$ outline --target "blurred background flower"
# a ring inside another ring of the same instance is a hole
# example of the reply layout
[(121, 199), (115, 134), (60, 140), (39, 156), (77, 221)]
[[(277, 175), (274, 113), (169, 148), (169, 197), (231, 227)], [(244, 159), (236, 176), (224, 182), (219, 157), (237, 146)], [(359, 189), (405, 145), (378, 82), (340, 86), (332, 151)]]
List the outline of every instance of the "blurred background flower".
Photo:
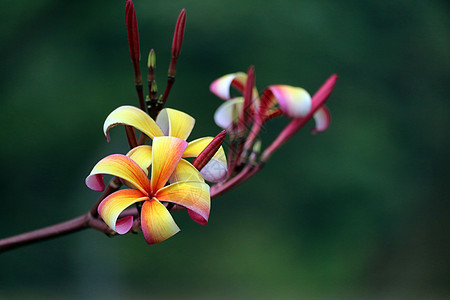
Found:
[[(214, 123), (212, 115), (220, 102), (209, 90), (210, 83), (222, 75), (255, 66), (258, 91), (271, 84), (300, 86), (313, 93), (330, 74), (337, 73), (340, 78), (328, 103), (333, 123), (325, 133), (313, 136), (306, 130), (301, 131), (272, 156), (266, 167), (250, 181), (222, 196), (213, 199), (209, 226), (198, 226), (185, 214), (173, 214), (184, 234), (149, 248), (141, 237), (132, 235), (110, 239), (92, 230), (18, 249), (0, 255), (0, 297), (10, 299), (58, 297), (62, 298), (139, 296), (174, 297), (328, 297), (366, 296), (400, 298), (412, 295), (439, 298), (448, 294), (448, 148), (448, 76), (450, 68), (448, 3), (444, 1), (258, 1), (135, 1), (142, 54), (154, 47), (158, 57), (156, 75), (161, 91), (164, 86), (170, 58), (174, 24), (181, 9), (186, 7), (187, 19), (183, 48), (177, 66), (177, 80), (166, 105), (191, 114), (198, 121), (191, 138), (216, 135), (221, 130)], [(3, 188), (0, 237), (4, 237), (62, 221), (85, 212), (97, 200), (97, 194), (84, 186), (84, 179), (98, 159), (113, 153), (126, 153), (128, 149), (124, 131), (116, 130), (111, 143), (106, 143), (102, 131), (103, 121), (110, 111), (121, 105), (138, 106), (129, 56), (124, 11), (125, 1), (66, 2), (53, 0), (1, 2), (0, 51), (0, 119), (4, 125), (0, 132), (0, 147)], [(270, 121), (263, 131), (265, 143), (269, 143), (288, 122), (282, 118)]]

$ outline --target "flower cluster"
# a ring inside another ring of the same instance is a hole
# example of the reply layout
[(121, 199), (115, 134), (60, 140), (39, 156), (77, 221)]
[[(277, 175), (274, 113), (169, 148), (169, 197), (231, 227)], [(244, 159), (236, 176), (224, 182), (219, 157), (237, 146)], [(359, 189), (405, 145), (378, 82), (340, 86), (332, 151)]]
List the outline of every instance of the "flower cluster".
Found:
[[(179, 231), (170, 214), (161, 201), (168, 207), (170, 203), (186, 208), (192, 219), (200, 224), (206, 224), (209, 216), (210, 204), (209, 188), (204, 179), (214, 182), (223, 180), (227, 174), (227, 164), (224, 151), (220, 144), (215, 147), (215, 153), (211, 153), (201, 170), (204, 174), (182, 157), (198, 157), (215, 139), (211, 137), (200, 138), (189, 143), (185, 141), (194, 127), (195, 119), (183, 112), (168, 108), (161, 110), (155, 122), (149, 115), (138, 108), (131, 106), (122, 106), (110, 113), (104, 122), (104, 132), (109, 142), (109, 129), (120, 124), (134, 127), (153, 140), (152, 146), (148, 145), (142, 145), (132, 148), (126, 155), (111, 155), (103, 159), (95, 166), (86, 180), (87, 187), (97, 191), (102, 191), (106, 188), (101, 174), (107, 174), (115, 176), (123, 180), (125, 184), (138, 190), (120, 190), (106, 197), (99, 205), (98, 212), (107, 225), (118, 234), (125, 234), (133, 227), (133, 217), (129, 216), (119, 219), (119, 215), (128, 207), (135, 203), (143, 202), (140, 223), (146, 242), (152, 244), (162, 241)], [(146, 176), (151, 174), (150, 181)], [(163, 187), (169, 181), (170, 185)]]
[[(119, 190), (119, 186), (109, 189), (97, 207), (98, 214), (114, 233), (124, 234), (132, 230), (141, 229), (147, 244), (159, 243), (180, 231), (169, 211), (177, 209), (186, 209), (190, 217), (199, 224), (207, 224), (210, 210), (210, 199), (245, 181), (259, 171), (273, 153), (309, 120), (313, 118), (316, 124), (313, 133), (326, 130), (330, 122), (330, 114), (324, 104), (334, 87), (337, 77), (333, 74), (312, 97), (302, 88), (285, 85), (270, 85), (260, 95), (256, 89), (254, 68), (250, 67), (247, 73), (240, 72), (226, 75), (214, 81), (210, 87), (210, 91), (225, 101), (214, 114), (214, 121), (225, 130), (215, 137), (206, 137), (187, 142), (196, 120), (186, 113), (170, 108), (164, 108), (169, 93), (175, 81), (176, 65), (180, 52), (183, 38), (186, 16), (184, 9), (180, 13), (174, 33), (171, 62), (169, 68), (167, 85), (163, 94), (158, 97), (154, 72), (156, 58), (154, 50), (150, 51), (148, 62), (148, 82), (149, 94), (144, 101), (141, 70), (139, 66), (140, 54), (137, 22), (132, 0), (126, 2), (126, 19), (128, 38), (140, 108), (129, 106), (121, 106), (110, 113), (104, 123), (103, 130), (108, 142), (110, 129), (118, 125), (125, 126), (130, 149), (126, 155), (114, 154), (99, 161), (86, 179), (87, 187), (100, 192), (105, 189), (103, 174), (115, 176), (115, 183), (124, 184), (127, 188)], [(292, 120), (273, 142), (261, 154), (261, 144), (258, 138), (263, 125), (269, 120), (283, 114)], [(227, 132), (230, 139), (227, 161), (222, 145)], [(233, 86), (242, 96), (232, 98), (229, 91)], [(192, 164), (184, 158), (195, 158)], [(209, 187), (205, 180), (216, 184)], [(136, 205), (136, 209), (130, 212), (131, 205)], [(136, 131), (141, 133), (140, 139), (136, 135)]]

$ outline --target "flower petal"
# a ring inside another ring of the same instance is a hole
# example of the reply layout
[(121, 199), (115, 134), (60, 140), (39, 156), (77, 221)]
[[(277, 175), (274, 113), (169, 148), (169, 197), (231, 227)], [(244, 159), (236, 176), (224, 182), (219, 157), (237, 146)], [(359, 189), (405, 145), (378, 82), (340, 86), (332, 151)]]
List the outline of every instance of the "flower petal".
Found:
[(181, 139), (174, 137), (162, 136), (164, 137), (155, 137), (153, 141), (152, 151), (152, 155), (153, 163), (151, 173), (151, 188), (152, 192), (155, 192), (164, 186), (172, 174), (180, 160), (188, 144), (187, 142)]
[(189, 115), (183, 112), (173, 109), (166, 108), (161, 111), (157, 117), (156, 122), (166, 136), (171, 136), (186, 140), (190, 134), (193, 128), (196, 120)]
[[(228, 170), (227, 167), (227, 160), (222, 145), (216, 153), (212, 158), (203, 168), (200, 172), (203, 177), (207, 180), (213, 182), (218, 182), (222, 181), (226, 178)], [(212, 137), (205, 137), (193, 141), (189, 143), (182, 157), (197, 157), (206, 147), (213, 139)]]
[(162, 205), (155, 197), (152, 200), (144, 202), (142, 207), (141, 214), (141, 226), (144, 237), (146, 241), (149, 245), (157, 243), (165, 240), (169, 238), (181, 230), (179, 228), (175, 223), (171, 215), (164, 205)]
[(183, 159), (181, 159), (176, 167), (169, 180), (171, 182), (169, 183), (174, 183), (182, 181), (195, 181), (204, 182), (204, 180), (200, 173), (192, 164), (187, 161)]
[(148, 145), (143, 145), (136, 147), (131, 150), (127, 153), (128, 158), (129, 157), (138, 164), (145, 173), (148, 174), (148, 170), (150, 166), (152, 163), (152, 147)]
[(124, 234), (128, 232), (132, 227), (133, 225), (133, 216), (128, 216), (117, 220), (115, 225), (115, 229), (114, 231), (119, 234)]
[(86, 185), (90, 188), (97, 191), (102, 191), (104, 188), (104, 183), (102, 174), (107, 174), (119, 177), (130, 183), (142, 192), (146, 194), (150, 186), (150, 182), (145, 173), (139, 166), (139, 165), (127, 156), (119, 154), (115, 154), (106, 157), (99, 161), (94, 167), (90, 174), (86, 179)]
[(121, 212), (131, 205), (137, 202), (148, 200), (148, 197), (140, 191), (133, 189), (124, 189), (113, 193), (108, 196), (102, 201), (98, 207), (98, 212), (104, 221), (108, 226), (119, 234), (123, 234), (127, 233), (132, 226), (133, 222), (133, 217), (131, 216), (127, 217), (117, 220)]
[(226, 179), (227, 177), (228, 172), (226, 160), (224, 161), (220, 159), (216, 159), (213, 157), (203, 168), (200, 172), (200, 173), (207, 181), (214, 182), (220, 182)]
[(201, 225), (206, 225), (208, 221), (209, 220), (204, 219), (200, 214), (198, 214), (192, 210), (188, 209), (187, 210), (187, 211), (192, 220)]
[(205, 183), (200, 182), (196, 181), (186, 181), (182, 182), (178, 182), (165, 187), (157, 191), (155, 197), (162, 201), (166, 201), (174, 203), (183, 206), (199, 215), (203, 220), (203, 222), (207, 222), (209, 217), (210, 207), (210, 201), (209, 186)]
[(119, 124), (132, 126), (148, 136), (153, 139), (156, 136), (163, 136), (163, 133), (154, 120), (146, 113), (140, 109), (132, 106), (121, 106), (109, 114), (105, 121), (103, 129), (106, 137), (108, 141), (110, 140), (109, 135), (109, 129)]
[(281, 110), (286, 116), (296, 118), (306, 116), (310, 112), (311, 108), (311, 97), (307, 91), (303, 89), (298, 87), (294, 87), (286, 85), (274, 85), (267, 87), (274, 95), (277, 100)]
[(232, 99), (221, 104), (217, 109), (214, 115), (215, 123), (219, 126), (224, 129), (230, 130), (232, 127), (233, 121), (236, 122), (238, 118), (239, 113), (242, 109), (244, 100), (243, 97), (237, 97)]
[(230, 99), (230, 88), (234, 80), (234, 86), (242, 93), (247, 78), (247, 74), (242, 72), (238, 72), (236, 73), (228, 74), (221, 77), (212, 82), (210, 86), (210, 91), (217, 96), (222, 99), (226, 100)]
[(315, 128), (311, 130), (311, 133), (315, 134), (316, 133), (325, 131), (328, 127), (330, 123), (331, 119), (331, 116), (328, 109), (324, 106), (322, 106), (317, 110), (313, 116), (316, 124)]

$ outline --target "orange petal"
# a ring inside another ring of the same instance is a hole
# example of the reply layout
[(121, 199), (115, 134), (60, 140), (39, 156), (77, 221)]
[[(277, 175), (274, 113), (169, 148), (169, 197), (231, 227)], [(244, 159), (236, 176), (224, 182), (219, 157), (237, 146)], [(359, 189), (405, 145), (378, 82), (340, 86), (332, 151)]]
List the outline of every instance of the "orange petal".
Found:
[(153, 138), (156, 136), (162, 136), (163, 133), (154, 120), (146, 113), (140, 109), (132, 106), (121, 106), (110, 113), (105, 121), (103, 130), (106, 137), (109, 142), (109, 129), (117, 125), (128, 125), (133, 127), (139, 130), (148, 136), (148, 137)]
[(209, 217), (210, 209), (210, 201), (209, 186), (204, 183), (196, 181), (185, 181), (181, 182), (178, 182), (165, 187), (157, 191), (155, 197), (162, 201), (166, 201), (174, 203), (185, 207), (190, 210), (191, 210), (203, 218), (203, 224), (206, 223)]
[(193, 128), (196, 120), (189, 115), (183, 112), (173, 109), (166, 108), (161, 111), (157, 117), (156, 122), (161, 129), (165, 136), (170, 136), (175, 137), (186, 140), (190, 134)]
[(162, 205), (155, 197), (152, 200), (144, 202), (142, 207), (141, 214), (141, 226), (144, 237), (146, 241), (149, 245), (157, 243), (165, 240), (169, 238), (175, 234), (180, 231), (180, 230), (174, 221), (171, 215), (164, 205)]
[(133, 217), (128, 217), (117, 220), (117, 219), (121, 212), (131, 205), (137, 202), (148, 200), (148, 197), (141, 192), (137, 190), (133, 189), (123, 189), (125, 190), (120, 190), (110, 195), (103, 200), (98, 207), (98, 212), (104, 221), (108, 226), (119, 234), (123, 234), (127, 233), (132, 226), (133, 222)]
[(154, 138), (153, 142), (152, 151), (152, 157), (153, 163), (151, 173), (151, 188), (152, 192), (155, 192), (164, 186), (172, 174), (180, 160), (182, 155), (186, 148), (188, 143), (181, 139), (174, 137), (163, 136), (165, 137), (158, 137)]
[(139, 165), (127, 156), (119, 154), (114, 154), (104, 158), (96, 164), (90, 174), (86, 179), (86, 185), (90, 188), (97, 191), (102, 191), (104, 188), (104, 183), (102, 174), (107, 174), (119, 177), (130, 183), (141, 191), (146, 194), (150, 187), (150, 182), (145, 173), (139, 166)]

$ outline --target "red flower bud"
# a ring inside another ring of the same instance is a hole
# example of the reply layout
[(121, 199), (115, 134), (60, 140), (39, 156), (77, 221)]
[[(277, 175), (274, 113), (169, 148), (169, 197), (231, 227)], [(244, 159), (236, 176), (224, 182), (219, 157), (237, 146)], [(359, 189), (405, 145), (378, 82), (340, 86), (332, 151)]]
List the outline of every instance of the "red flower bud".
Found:
[(180, 52), (184, 34), (185, 28), (186, 14), (185, 9), (182, 9), (177, 20), (177, 21), (174, 34), (172, 46), (172, 56), (178, 57), (178, 56)]
[(139, 63), (140, 59), (139, 40), (138, 28), (136, 16), (134, 6), (132, 0), (127, 0), (125, 9), (126, 15), (126, 22), (128, 41), (129, 45), (130, 55), (133, 65), (135, 74), (135, 81), (137, 85), (142, 83), (141, 75), (140, 70)]
[(193, 162), (193, 166), (197, 168), (199, 171), (208, 163), (218, 150), (221, 146), (225, 139), (226, 135), (226, 130), (224, 130), (218, 134), (205, 148), (197, 157)]
[(181, 50), (181, 47), (183, 39), (185, 27), (186, 15), (185, 9), (183, 9), (180, 14), (177, 20), (177, 21), (173, 38), (172, 49), (172, 55), (171, 62), (170, 64), (168, 73), (169, 77), (175, 77), (176, 73), (176, 67), (177, 59)]

